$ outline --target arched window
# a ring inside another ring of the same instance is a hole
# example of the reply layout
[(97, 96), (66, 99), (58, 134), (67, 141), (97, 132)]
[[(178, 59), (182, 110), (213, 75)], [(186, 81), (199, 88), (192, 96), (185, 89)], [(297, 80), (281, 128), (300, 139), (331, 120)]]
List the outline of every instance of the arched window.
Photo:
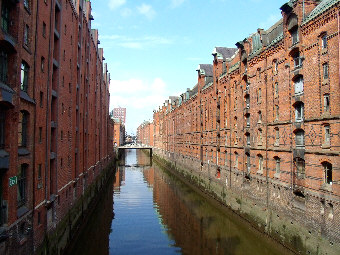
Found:
[(8, 75), (8, 56), (6, 52), (2, 50), (0, 52), (0, 81), (4, 83), (7, 83)]
[(258, 156), (258, 172), (262, 173), (263, 171), (263, 157), (260, 153)]
[(296, 147), (301, 147), (305, 146), (304, 131), (301, 129), (297, 130), (295, 133), (295, 137)]
[(305, 175), (305, 160), (301, 158), (295, 158), (294, 161), (296, 170), (296, 174), (298, 178), (299, 177), (303, 178)]
[(247, 94), (245, 95), (246, 107), (246, 108), (250, 108), (250, 96), (251, 95)]
[(298, 102), (294, 104), (295, 112), (295, 121), (299, 122), (303, 121), (304, 117), (304, 103), (302, 102)]
[(247, 174), (249, 174), (251, 170), (251, 169), (250, 154), (248, 153), (246, 153), (246, 163), (245, 161), (246, 170)]
[(28, 81), (29, 67), (27, 63), (23, 61), (21, 65), (21, 87), (20, 87), (22, 91), (27, 92), (28, 90)]
[(238, 169), (238, 153), (236, 152), (234, 153), (235, 155), (234, 168), (237, 169)]
[(332, 163), (331, 165), (329, 162), (323, 162), (322, 164), (324, 171), (324, 182), (328, 184), (332, 184), (333, 182)]
[(304, 91), (304, 83), (303, 76), (299, 75), (301, 76), (296, 77), (293, 81), (294, 83), (295, 95), (298, 95), (303, 93)]
[(27, 179), (27, 173), (28, 165), (26, 164), (21, 164), (19, 167), (18, 172), (17, 179), (18, 177), (17, 186), (18, 184), (17, 195), (17, 199), (18, 207), (23, 206), (26, 202), (26, 194), (27, 182), (26, 177)]
[(281, 161), (279, 157), (275, 156), (274, 158), (275, 162), (275, 174), (279, 174), (280, 172), (280, 161)]
[(29, 114), (25, 111), (21, 111), (19, 114), (18, 132), (18, 146), (21, 147), (27, 147), (27, 143), (28, 127)]

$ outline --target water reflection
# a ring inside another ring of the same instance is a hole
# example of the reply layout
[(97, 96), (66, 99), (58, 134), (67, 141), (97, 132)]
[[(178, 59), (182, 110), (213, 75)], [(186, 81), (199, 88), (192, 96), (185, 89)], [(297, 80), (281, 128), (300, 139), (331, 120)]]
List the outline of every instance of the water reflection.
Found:
[[(262, 254), (266, 255), (273, 254), (287, 254), (288, 250), (284, 250), (281, 246), (266, 238), (255, 230), (232, 213), (223, 212), (216, 208), (194, 191), (167, 172), (154, 165), (150, 167), (150, 159), (144, 154), (132, 150), (127, 152), (125, 160), (127, 167), (120, 166), (117, 170), (113, 187), (114, 192), (113, 197), (114, 202), (113, 211), (115, 216), (111, 223), (112, 213), (108, 215), (106, 207), (110, 207), (110, 202), (102, 202), (108, 204), (103, 210), (95, 215), (89, 227), (95, 227), (87, 231), (81, 245), (83, 249), (71, 254), (182, 254)], [(96, 249), (94, 253), (87, 247), (92, 241), (99, 240), (95, 242)], [(112, 192), (110, 198), (108, 194), (105, 199), (111, 200), (111, 210), (112, 208)]]

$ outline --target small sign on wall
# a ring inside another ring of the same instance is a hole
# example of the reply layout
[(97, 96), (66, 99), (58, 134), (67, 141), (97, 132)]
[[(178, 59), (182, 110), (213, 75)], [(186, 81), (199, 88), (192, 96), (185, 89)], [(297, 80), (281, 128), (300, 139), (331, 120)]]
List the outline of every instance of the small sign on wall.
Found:
[(17, 185), (17, 176), (12, 176), (14, 177), (10, 177), (9, 180), (9, 187), (11, 187), (15, 185)]

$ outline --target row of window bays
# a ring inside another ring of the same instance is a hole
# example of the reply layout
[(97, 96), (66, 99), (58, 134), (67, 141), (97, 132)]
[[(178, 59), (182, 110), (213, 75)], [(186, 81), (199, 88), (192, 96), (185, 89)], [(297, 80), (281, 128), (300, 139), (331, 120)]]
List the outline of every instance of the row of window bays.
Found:
[[(185, 156), (200, 159), (205, 163), (212, 164), (217, 166), (217, 173), (220, 173), (222, 167), (231, 167), (236, 171), (243, 171), (246, 178), (250, 178), (250, 175), (254, 174), (258, 174), (262, 175), (266, 173), (266, 164), (271, 178), (277, 178), (290, 182), (290, 175), (293, 174), (294, 179), (308, 179), (315, 180), (322, 184), (327, 184), (332, 185), (334, 180), (333, 167), (332, 163), (326, 160), (321, 160), (320, 164), (310, 161), (306, 162), (304, 158), (296, 156), (291, 160), (292, 156), (292, 152), (279, 152), (275, 153), (275, 151), (270, 152), (271, 158), (267, 157), (267, 162), (265, 162), (265, 151), (257, 150), (245, 150), (248, 152), (244, 152), (244, 149), (227, 148), (223, 146), (216, 148), (215, 146), (207, 145), (201, 145), (186, 143), (173, 143), (170, 138), (168, 146), (170, 151), (178, 153)], [(320, 175), (315, 176), (315, 170), (322, 171), (323, 175), (321, 179)], [(293, 168), (293, 172), (291, 172), (292, 166)], [(219, 174), (215, 177), (220, 176)]]

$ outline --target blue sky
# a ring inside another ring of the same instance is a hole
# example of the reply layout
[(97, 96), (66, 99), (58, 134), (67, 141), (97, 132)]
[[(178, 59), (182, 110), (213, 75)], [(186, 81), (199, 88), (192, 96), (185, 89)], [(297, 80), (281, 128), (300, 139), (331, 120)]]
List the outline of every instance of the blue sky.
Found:
[(92, 0), (92, 13), (94, 17), (91, 27), (99, 30), (99, 37), (111, 77), (110, 92), (111, 96), (110, 109), (119, 106), (127, 108), (127, 114), (126, 129), (129, 134), (135, 133), (139, 124), (146, 120), (152, 120), (153, 110), (158, 108), (170, 95), (178, 95), (195, 85), (197, 81), (197, 75), (196, 70), (199, 64), (211, 64), (213, 59), (211, 54), (214, 46), (229, 47), (235, 47), (236, 42), (244, 39), (259, 28), (267, 29), (282, 17), (280, 7), (288, 0), (146, 0)]

